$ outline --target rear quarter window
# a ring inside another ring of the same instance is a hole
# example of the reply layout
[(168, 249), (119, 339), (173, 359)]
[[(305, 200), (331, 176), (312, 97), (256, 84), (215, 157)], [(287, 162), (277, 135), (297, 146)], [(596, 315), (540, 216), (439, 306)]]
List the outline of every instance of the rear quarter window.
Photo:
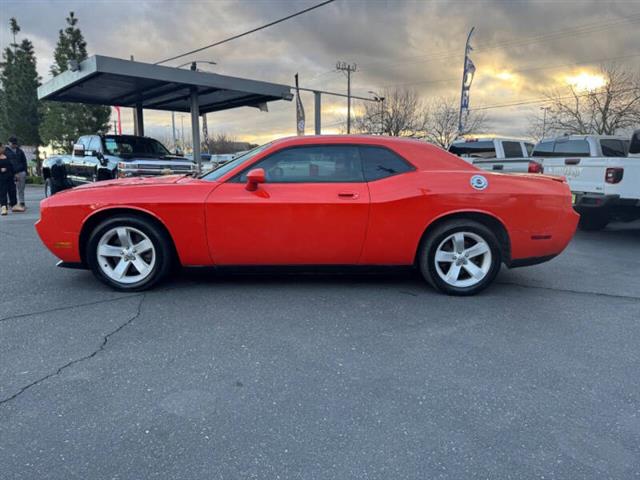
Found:
[(366, 181), (373, 181), (391, 176), (396, 175), (414, 170), (415, 168), (397, 154), (386, 148), (370, 146), (359, 147), (363, 166), (364, 176)]

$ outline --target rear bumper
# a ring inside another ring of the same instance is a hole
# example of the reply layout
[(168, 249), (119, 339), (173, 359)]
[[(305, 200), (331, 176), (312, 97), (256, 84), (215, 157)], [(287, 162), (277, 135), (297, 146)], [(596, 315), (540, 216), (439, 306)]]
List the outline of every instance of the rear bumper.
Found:
[(629, 199), (621, 198), (620, 195), (614, 194), (604, 195), (606, 194), (599, 194), (579, 192), (571, 192), (575, 197), (574, 207), (578, 212), (583, 211), (588, 212), (596, 209), (629, 208), (640, 207), (640, 199)]
[(508, 267), (512, 268), (533, 265), (548, 261), (561, 253), (571, 241), (576, 231), (580, 217), (575, 210), (567, 205), (554, 223), (543, 229), (536, 231), (515, 231), (510, 233), (512, 255), (506, 263)]

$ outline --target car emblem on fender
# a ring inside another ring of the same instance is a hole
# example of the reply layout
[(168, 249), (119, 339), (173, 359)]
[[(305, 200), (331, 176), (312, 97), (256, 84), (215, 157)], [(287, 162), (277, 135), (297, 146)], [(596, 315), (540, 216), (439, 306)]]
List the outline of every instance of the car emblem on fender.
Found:
[(480, 175), (474, 175), (470, 180), (471, 186), (475, 189), (479, 190), (483, 190), (487, 188), (488, 184), (488, 181), (484, 176)]

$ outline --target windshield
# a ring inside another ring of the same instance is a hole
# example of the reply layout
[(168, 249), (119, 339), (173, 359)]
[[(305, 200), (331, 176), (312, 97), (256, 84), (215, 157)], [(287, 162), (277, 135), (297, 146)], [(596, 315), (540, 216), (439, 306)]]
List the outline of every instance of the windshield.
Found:
[(159, 141), (150, 138), (130, 136), (106, 136), (104, 140), (106, 153), (110, 155), (119, 156), (138, 156), (161, 157), (170, 155), (170, 153)]
[(224, 175), (238, 166), (250, 160), (270, 146), (272, 143), (268, 143), (261, 146), (257, 147), (221, 166), (199, 177), (205, 180), (213, 181), (217, 180)]

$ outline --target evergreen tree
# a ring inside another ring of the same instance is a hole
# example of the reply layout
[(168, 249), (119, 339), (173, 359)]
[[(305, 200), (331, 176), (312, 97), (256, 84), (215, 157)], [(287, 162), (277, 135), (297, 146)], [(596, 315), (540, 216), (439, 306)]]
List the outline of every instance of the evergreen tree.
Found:
[[(110, 126), (110, 108), (105, 106), (98, 106), (75, 103), (51, 102), (43, 102), (43, 120), (40, 131), (44, 142), (53, 144), (54, 148), (70, 153), (75, 140), (82, 135), (87, 134), (104, 133), (108, 131)], [(71, 12), (66, 19), (67, 27), (59, 32), (59, 36), (54, 55), (55, 62), (50, 69), (52, 75), (56, 76), (68, 70), (69, 61), (73, 60), (80, 62), (88, 58), (87, 46), (81, 31), (77, 26), (78, 18)]]
[(13, 43), (5, 49), (2, 55), (3, 61), (0, 76), (0, 141), (5, 142), (10, 135), (16, 135), (23, 144), (35, 146), (41, 142), (38, 134), (39, 118), (37, 91), (40, 81), (37, 73), (35, 52), (31, 41), (24, 39), (18, 44), (16, 38), (20, 28), (15, 18), (10, 18), (10, 29), (14, 39)]

